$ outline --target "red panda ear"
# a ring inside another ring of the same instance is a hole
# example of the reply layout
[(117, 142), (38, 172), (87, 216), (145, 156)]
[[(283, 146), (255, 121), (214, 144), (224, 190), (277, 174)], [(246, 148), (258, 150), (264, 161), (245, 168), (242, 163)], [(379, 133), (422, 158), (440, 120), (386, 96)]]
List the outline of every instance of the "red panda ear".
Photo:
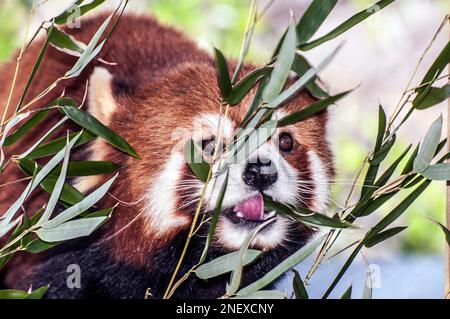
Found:
[(95, 117), (106, 126), (109, 126), (111, 121), (112, 116), (117, 109), (117, 104), (112, 93), (112, 87), (111, 85), (113, 76), (107, 69), (100, 67), (96, 67), (93, 72), (90, 78), (88, 92), (88, 112)]

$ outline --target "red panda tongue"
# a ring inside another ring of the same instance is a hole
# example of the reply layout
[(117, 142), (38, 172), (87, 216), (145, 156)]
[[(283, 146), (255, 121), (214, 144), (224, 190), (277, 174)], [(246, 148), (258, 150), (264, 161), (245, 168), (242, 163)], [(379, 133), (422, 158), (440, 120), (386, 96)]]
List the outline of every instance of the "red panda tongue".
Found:
[(262, 194), (258, 193), (258, 194), (245, 200), (245, 201), (239, 203), (235, 205), (234, 210), (238, 215), (239, 217), (255, 221), (260, 221), (264, 220), (264, 206)]

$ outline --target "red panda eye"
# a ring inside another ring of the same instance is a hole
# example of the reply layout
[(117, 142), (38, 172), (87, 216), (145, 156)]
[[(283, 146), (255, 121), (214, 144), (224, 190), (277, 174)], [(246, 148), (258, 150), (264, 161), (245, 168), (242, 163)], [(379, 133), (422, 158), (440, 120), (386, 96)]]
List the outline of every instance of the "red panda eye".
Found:
[(290, 133), (284, 132), (280, 134), (279, 139), (279, 146), (280, 150), (284, 152), (288, 152), (292, 150), (294, 145), (294, 142), (292, 137)]

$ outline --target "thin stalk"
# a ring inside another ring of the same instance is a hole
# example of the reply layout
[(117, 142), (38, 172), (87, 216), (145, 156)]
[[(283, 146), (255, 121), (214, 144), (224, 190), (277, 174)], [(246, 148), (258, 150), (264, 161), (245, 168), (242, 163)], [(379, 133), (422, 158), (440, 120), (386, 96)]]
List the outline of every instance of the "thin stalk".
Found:
[[(36, 4), (35, 0), (33, 2), (32, 8), (30, 12), (26, 26), (24, 39), (17, 61), (14, 73), (13, 79), (9, 93), (5, 108), (0, 125), (1, 126), (3, 126), (8, 112), (9, 107), (11, 103), (12, 97), (15, 87), (17, 81), (18, 73), (23, 55), (25, 51), (27, 40), (32, 18), (34, 14)], [(40, 30), (39, 28), (38, 33)]]

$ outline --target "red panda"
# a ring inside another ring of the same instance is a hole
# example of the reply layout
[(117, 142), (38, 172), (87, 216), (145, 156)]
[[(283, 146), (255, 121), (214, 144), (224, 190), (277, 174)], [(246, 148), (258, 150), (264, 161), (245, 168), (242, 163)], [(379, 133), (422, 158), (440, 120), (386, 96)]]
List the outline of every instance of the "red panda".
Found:
[[(74, 150), (73, 159), (112, 160), (120, 166), (119, 177), (99, 207), (111, 207), (121, 199), (110, 220), (92, 236), (66, 243), (39, 255), (16, 254), (2, 274), (3, 286), (21, 289), (50, 284), (47, 298), (143, 298), (148, 290), (156, 298), (161, 298), (174, 270), (186, 238), (203, 185), (191, 172), (183, 157), (183, 144), (190, 138), (205, 150), (216, 144), (229, 142), (245, 116), (252, 98), (251, 93), (238, 105), (231, 108), (223, 123), (223, 141), (216, 141), (215, 133), (219, 124), (220, 94), (216, 79), (214, 59), (177, 30), (160, 24), (151, 17), (126, 14), (121, 19), (96, 60), (77, 78), (60, 82), (52, 92), (32, 105), (31, 109), (41, 108), (64, 93), (81, 104), (87, 88), (87, 98), (83, 108), (125, 138), (138, 152), (141, 159), (131, 158), (98, 139), (83, 147)], [(284, 203), (305, 206), (318, 211), (326, 208), (330, 181), (333, 175), (332, 156), (326, 137), (327, 115), (326, 111), (297, 124), (279, 128), (273, 137), (242, 163), (230, 165), (229, 180), (214, 240), (208, 254), (209, 260), (239, 248), (246, 234), (271, 214), (263, 209), (262, 194)], [(265, 252), (260, 260), (246, 267), (242, 284), (246, 285), (259, 278), (305, 244), (314, 232), (282, 216), (276, 216), (276, 221), (258, 233), (250, 246)], [(27, 103), (75, 64), (76, 58), (49, 47), (26, 98)], [(227, 275), (205, 281), (192, 275), (175, 291), (174, 298), (217, 298), (224, 294)], [(16, 105), (42, 45), (42, 40), (30, 45), (22, 60), (11, 105)], [(184, 273), (197, 263), (202, 252), (208, 227), (206, 222), (191, 244), (179, 274)], [(51, 119), (35, 128), (25, 141), (4, 149), (7, 158), (24, 150), (62, 117), (55, 112)], [(75, 39), (87, 43), (107, 16), (98, 16), (81, 20), (81, 29), (66, 29)], [(15, 60), (1, 66), (0, 110), (3, 114), (14, 72)], [(288, 114), (307, 106), (316, 100), (306, 91), (302, 91), (287, 103), (277, 115)], [(23, 182), (0, 190), (0, 216), (25, 187)], [(98, 187), (107, 177), (94, 176), (74, 180), (73, 184), (83, 193)], [(71, 289), (66, 285), (67, 267), (70, 263), (79, 265), (81, 272), (81, 288)], [(47, 202), (48, 194), (36, 190), (29, 199), (27, 210), (33, 212)], [(217, 199), (219, 190), (208, 186), (203, 212), (210, 215)], [(24, 177), (17, 168), (10, 166), (1, 176), (4, 183)], [(62, 136), (68, 130), (78, 130), (75, 124), (68, 124), (58, 133)], [(253, 65), (244, 65), (241, 76), (253, 69)], [(201, 134), (194, 130), (196, 123), (201, 123)], [(217, 176), (210, 182), (219, 181), (225, 177)]]

